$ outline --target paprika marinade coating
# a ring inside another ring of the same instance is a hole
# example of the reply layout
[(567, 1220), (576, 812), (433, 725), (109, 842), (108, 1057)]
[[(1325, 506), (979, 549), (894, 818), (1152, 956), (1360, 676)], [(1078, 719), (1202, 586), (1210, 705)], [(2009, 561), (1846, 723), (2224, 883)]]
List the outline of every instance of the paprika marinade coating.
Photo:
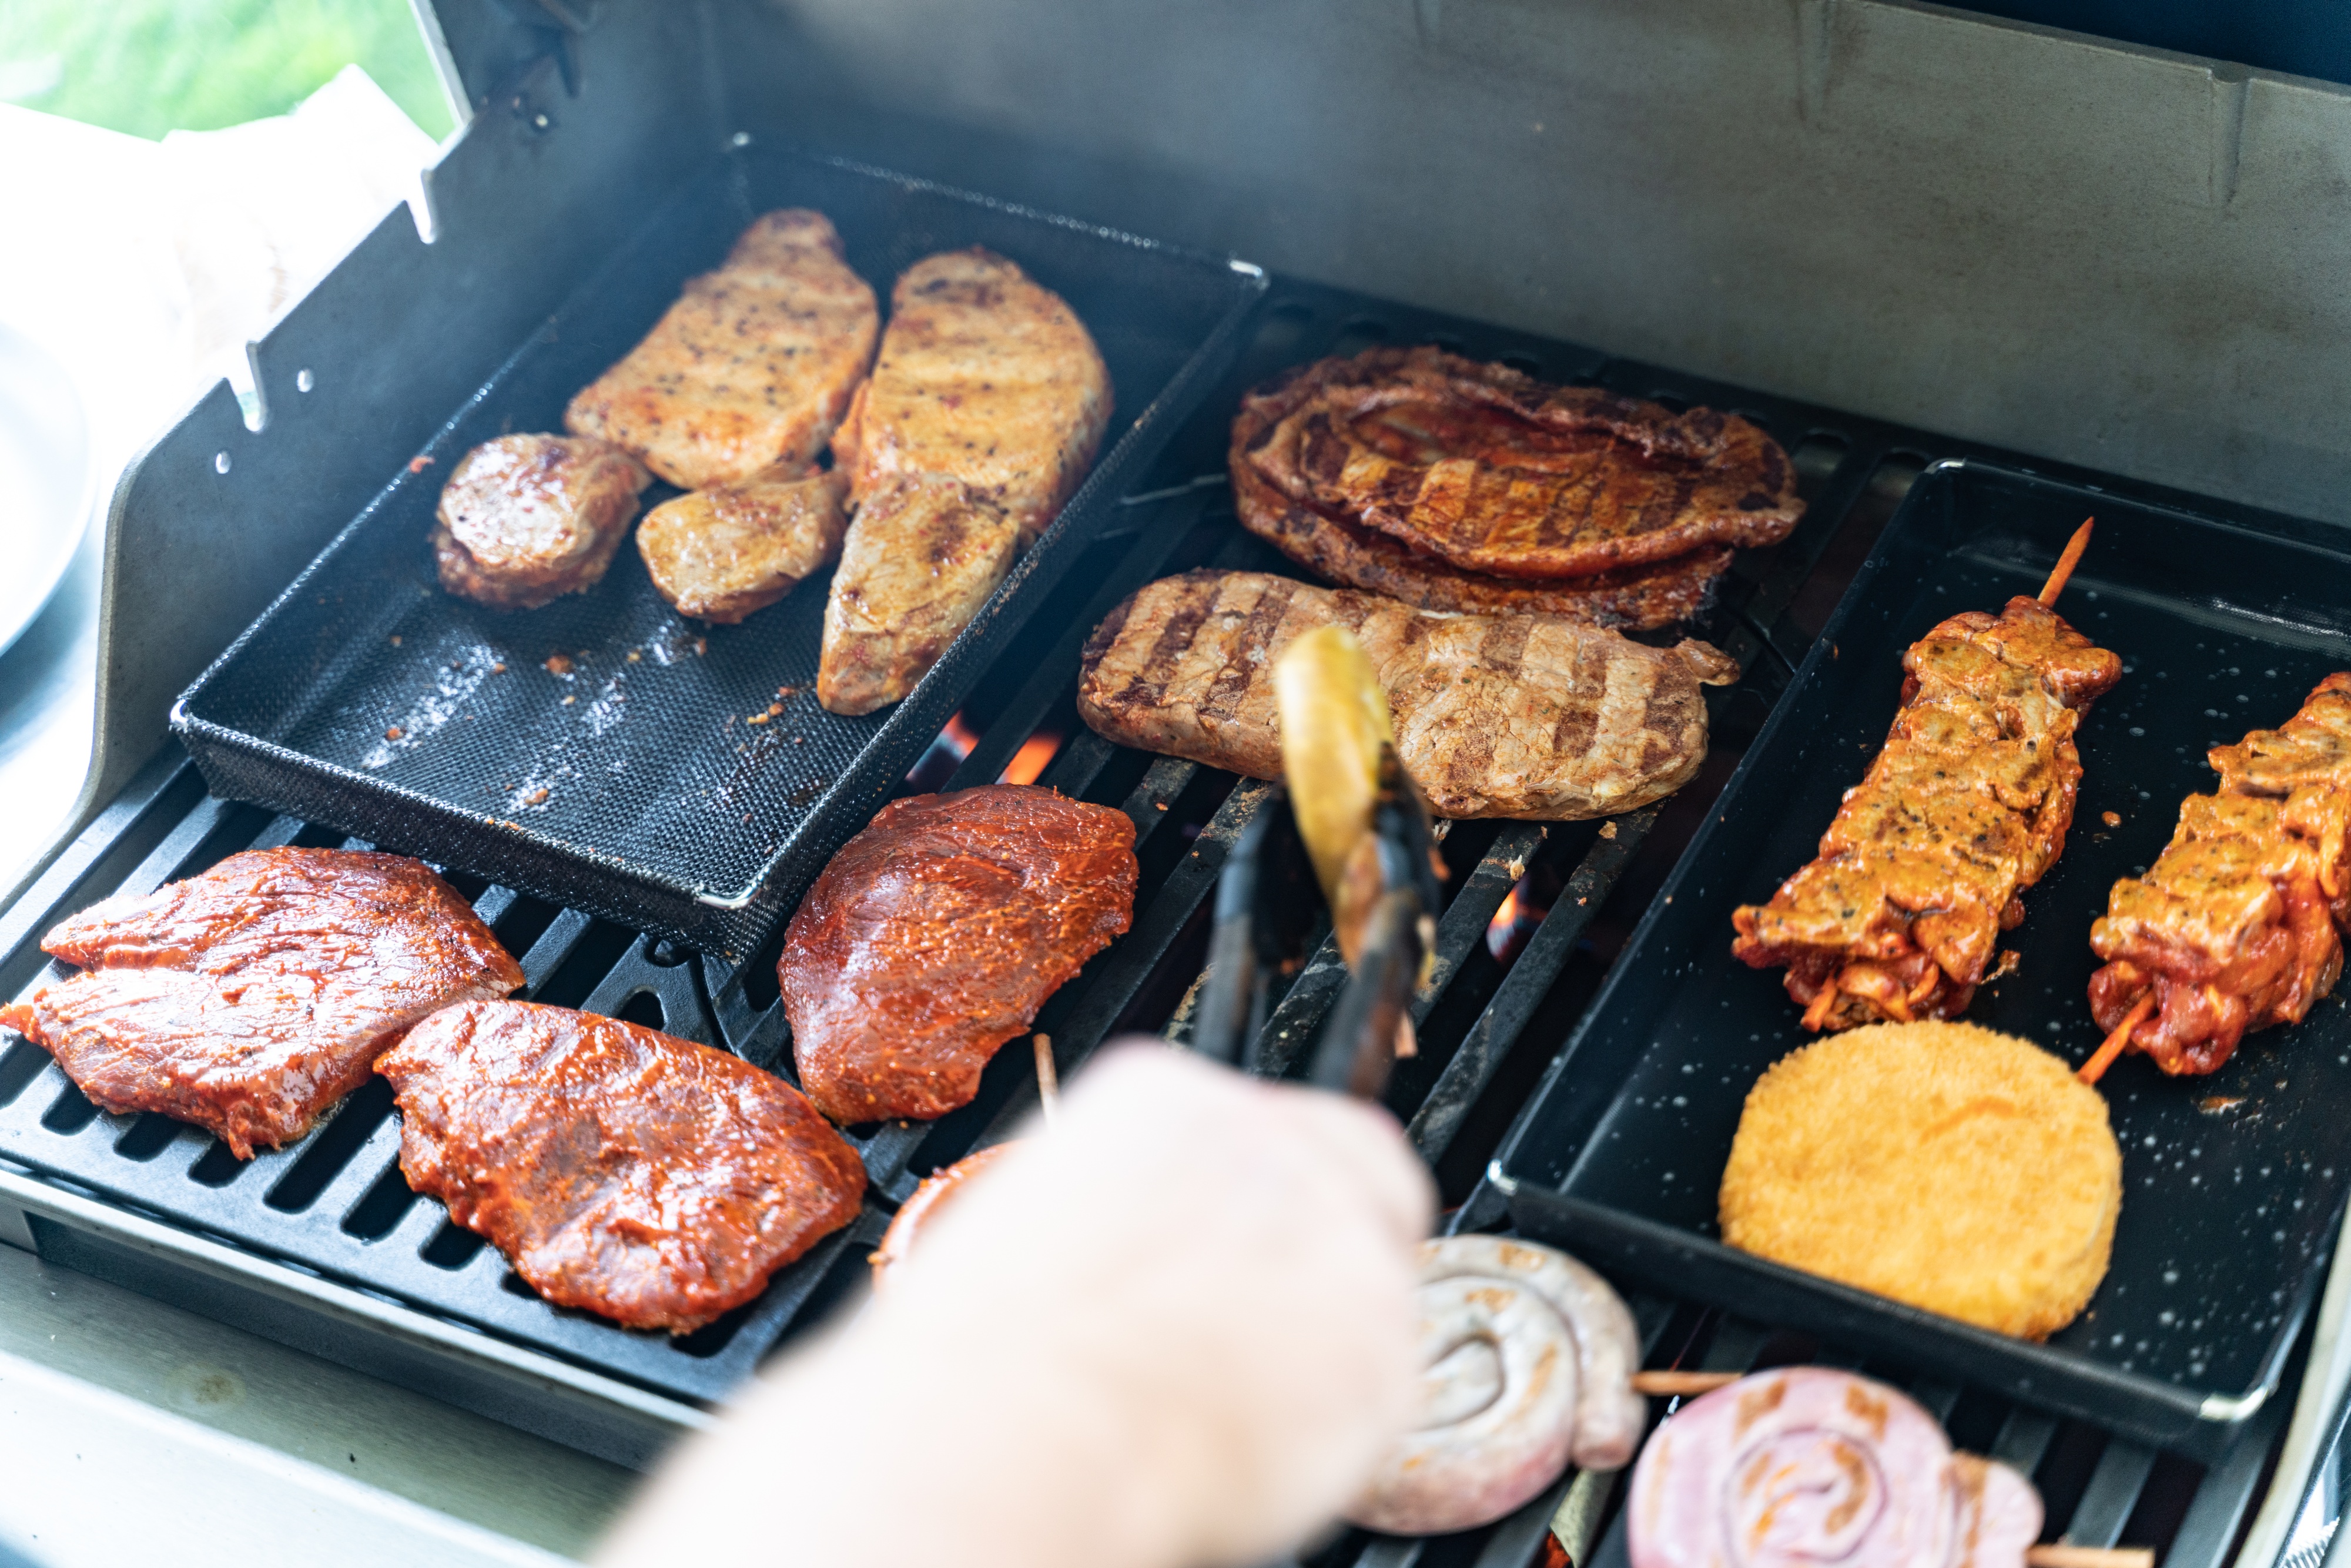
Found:
[(2227, 1061), (2246, 1032), (2301, 1019), (2333, 988), (2343, 965), (2342, 929), (2351, 929), (2351, 866), (2346, 866), (2346, 825), (2351, 825), (2351, 671), (2328, 674), (2280, 729), (2251, 731), (2238, 745), (2212, 748), (2208, 759), (2222, 779), (2217, 793), (2186, 798), (2173, 839), (2145, 875), (2116, 882), (2106, 915), (2092, 925), (2091, 946), (2105, 963), (2089, 982), (2091, 1007), (2102, 1028), (2114, 1032), (2145, 1001), (2124, 1048), (2148, 1054), (2167, 1074), (2209, 1074)]

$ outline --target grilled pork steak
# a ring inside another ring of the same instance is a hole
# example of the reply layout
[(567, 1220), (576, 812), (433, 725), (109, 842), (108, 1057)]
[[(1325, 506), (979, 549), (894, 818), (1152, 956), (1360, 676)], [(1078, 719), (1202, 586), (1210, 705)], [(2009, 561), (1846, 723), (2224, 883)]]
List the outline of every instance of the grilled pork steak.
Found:
[(446, 1203), (451, 1218), (486, 1238), (549, 1302), (594, 1312), (630, 1326), (686, 1333), (759, 1294), (770, 1275), (858, 1214), (866, 1176), (857, 1153), (787, 1082), (725, 1052), (613, 1019), (528, 1003), (488, 1001), (444, 1009), (423, 1021), (378, 1063), (402, 1110), (402, 1171), (412, 1186)]
[(829, 593), (817, 686), (820, 703), (832, 713), (852, 716), (870, 713), (903, 699), (970, 621), (1008, 573), (1019, 550), (1019, 527), (1010, 515), (950, 478), (892, 478), (868, 493), (852, 528)]
[(871, 379), (860, 389), (832, 443), (838, 465), (848, 474), (857, 503), (889, 478), (919, 476), (955, 479), (1015, 517), (1027, 542), (1050, 524), (1089, 471), (1113, 411), (1113, 392), (1106, 367), (1085, 325), (1059, 296), (1030, 280), (1016, 264), (977, 247), (929, 256), (909, 267), (893, 287), (891, 319)]
[(1556, 616), (1440, 616), (1369, 594), (1323, 590), (1268, 574), (1197, 570), (1148, 584), (1113, 611), (1086, 644), (1077, 707), (1086, 723), (1107, 738), (1262, 779), (1281, 777), (1272, 667), (1291, 639), (1322, 624), (1344, 624), (1361, 640), (1390, 703), (1401, 760), (1440, 816), (1573, 820), (1626, 810), (1669, 794), (1695, 775), (1706, 753), (1707, 716), (1699, 686), (1736, 680), (1736, 665), (1709, 645), (1692, 640), (1661, 650)]
[(1247, 396), (1235, 427), (1234, 454), (1290, 498), (1393, 537), (1410, 549), (1468, 570), (1516, 579), (1563, 579), (1663, 560), (1709, 545), (1767, 545), (1785, 538), (1802, 513), (1793, 470), (1779, 445), (1746, 420), (1703, 408), (1682, 413), (1595, 389), (1550, 386), (1502, 365), (1482, 365), (1433, 348), (1379, 348), (1305, 366)]
[(681, 613), (729, 625), (785, 597), (797, 584), (839, 555), (847, 523), (842, 505), (847, 481), (836, 473), (778, 471), (679, 497), (653, 509), (637, 528), (636, 545), (657, 592)]
[(1107, 371), (1086, 328), (1066, 303), (1003, 258), (975, 249), (931, 256), (911, 267), (893, 288), (893, 313), (874, 369), (833, 441), (838, 465), (848, 475), (857, 509), (831, 591), (819, 682), (820, 701), (835, 713), (862, 714), (902, 698), (971, 619), (1027, 543), (1049, 525), (1084, 477), (1104, 433), (1114, 400)]
[(839, 235), (823, 214), (799, 208), (765, 214), (743, 233), (718, 270), (695, 277), (642, 343), (572, 399), (564, 419), (572, 434), (601, 437), (629, 450), (663, 478), (687, 490), (741, 481), (774, 465), (803, 468), (821, 452), (872, 362), (880, 322), (874, 291), (844, 262)]
[(45, 937), (44, 949), (82, 971), (40, 988), (26, 1001), (0, 1009), (0, 1020), (44, 1047), (90, 1099), (111, 1113), (159, 1112), (214, 1131), (238, 1158), (300, 1138), (319, 1113), (366, 1080), (379, 1053), (424, 1016), (449, 1005), (506, 995), (524, 983), (523, 973), (463, 898), (423, 864), (397, 855), (284, 847), (234, 854), (199, 875), (141, 897), (111, 899), (63, 922)]
[(1705, 613), (1735, 553), (1730, 546), (1706, 546), (1663, 561), (1567, 579), (1508, 579), (1456, 568), (1410, 549), (1387, 534), (1322, 511), (1279, 490), (1243, 458), (1237, 443), (1230, 468), (1238, 517), (1243, 525), (1302, 566), (1346, 586), (1385, 595), (1420, 609), (1456, 613), (1536, 613), (1560, 615), (1597, 626), (1645, 630), (1666, 626)]
[(627, 454), (601, 441), (538, 434), (501, 436), (473, 449), (461, 459), (444, 486), (431, 538), (443, 587), (453, 593), (497, 609), (532, 609), (600, 581), (637, 510), (637, 497), (651, 477)]
[(1001, 1044), (1026, 1030), (1045, 1000), (1129, 925), (1138, 874), (1133, 822), (1123, 813), (1029, 786), (998, 785), (893, 800), (834, 856), (793, 915), (778, 970), (803, 1087), (820, 1110), (843, 1124), (897, 1117), (933, 1119), (971, 1101), (985, 1064)]

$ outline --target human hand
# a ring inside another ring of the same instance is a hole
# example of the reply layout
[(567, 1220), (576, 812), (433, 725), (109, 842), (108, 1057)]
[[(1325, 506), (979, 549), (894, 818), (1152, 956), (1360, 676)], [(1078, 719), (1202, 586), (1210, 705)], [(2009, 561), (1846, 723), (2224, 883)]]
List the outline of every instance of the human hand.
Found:
[(1113, 1047), (1071, 1086), (1056, 1129), (1026, 1140), (931, 1219), (884, 1296), (845, 1329), (776, 1370), (719, 1430), (688, 1452), (613, 1542), (611, 1563), (705, 1561), (1166, 1568), (1253, 1562), (1293, 1544), (1353, 1499), (1382, 1448), (1410, 1416), (1417, 1389), (1414, 1274), (1433, 1198), (1427, 1176), (1385, 1113), (1316, 1092), (1253, 1082), (1157, 1045)]

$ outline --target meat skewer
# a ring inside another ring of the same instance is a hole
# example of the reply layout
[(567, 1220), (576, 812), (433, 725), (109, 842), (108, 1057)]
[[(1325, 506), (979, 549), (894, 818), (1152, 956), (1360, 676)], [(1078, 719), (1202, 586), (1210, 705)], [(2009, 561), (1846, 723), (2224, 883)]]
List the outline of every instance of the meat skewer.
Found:
[(2087, 544), (2091, 523), (2084, 523), (2037, 598), (2014, 597), (1999, 616), (1975, 611), (1949, 618), (1906, 652), (1903, 705), (1870, 771), (1844, 798), (1813, 862), (1786, 881), (1768, 904), (1736, 909), (1733, 955), (1754, 967), (1786, 967), (1785, 987), (1812, 1030), (1959, 1016), (1992, 967), (1999, 934), (2022, 920), (2021, 898), (2061, 855), (2082, 772), (2074, 737), (2084, 711), (2120, 678), (2120, 659), (2072, 628), (2050, 610)]
[(2167, 1074), (2208, 1074), (2226, 1062), (2245, 1032), (2301, 1020), (2333, 988), (2343, 965), (2342, 934), (2351, 921), (2351, 671), (2326, 675), (2283, 727), (2250, 732), (2240, 744), (2212, 748), (2208, 760), (2221, 778), (2218, 792), (2186, 799), (2171, 841), (2146, 873), (2114, 884), (2106, 915), (2093, 925), (2090, 944), (2105, 963), (2089, 982), (2090, 1006), (2108, 1038), (2080, 1072), (2093, 1082), (2127, 1049), (2147, 1053)]
[(1784, 1568), (1831, 1561), (1864, 1568), (2153, 1568), (2153, 1551), (2034, 1545), (2043, 1520), (2043, 1503), (2027, 1479), (2003, 1464), (1953, 1450), (1933, 1416), (1897, 1391), (1844, 1371), (1801, 1365), (1749, 1375), (1684, 1407), (1656, 1432), (1636, 1464), (1625, 1509), (1632, 1568)]

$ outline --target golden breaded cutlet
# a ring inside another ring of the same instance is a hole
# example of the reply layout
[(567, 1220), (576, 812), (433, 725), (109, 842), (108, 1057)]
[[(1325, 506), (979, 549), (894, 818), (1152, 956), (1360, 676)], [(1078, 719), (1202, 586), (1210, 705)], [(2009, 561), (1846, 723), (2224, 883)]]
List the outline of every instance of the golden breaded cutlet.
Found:
[(2064, 1061), (2026, 1040), (1961, 1022), (1922, 1022), (1866, 1027), (1817, 1040), (1774, 1063), (1750, 1092), (1721, 1183), (1719, 1225), (1728, 1244), (1815, 1274), (2004, 1333), (2039, 1340), (2072, 1321), (2087, 1302), (2106, 1270), (2121, 1196), (2121, 1159), (2102, 1095), (2076, 1080)]

